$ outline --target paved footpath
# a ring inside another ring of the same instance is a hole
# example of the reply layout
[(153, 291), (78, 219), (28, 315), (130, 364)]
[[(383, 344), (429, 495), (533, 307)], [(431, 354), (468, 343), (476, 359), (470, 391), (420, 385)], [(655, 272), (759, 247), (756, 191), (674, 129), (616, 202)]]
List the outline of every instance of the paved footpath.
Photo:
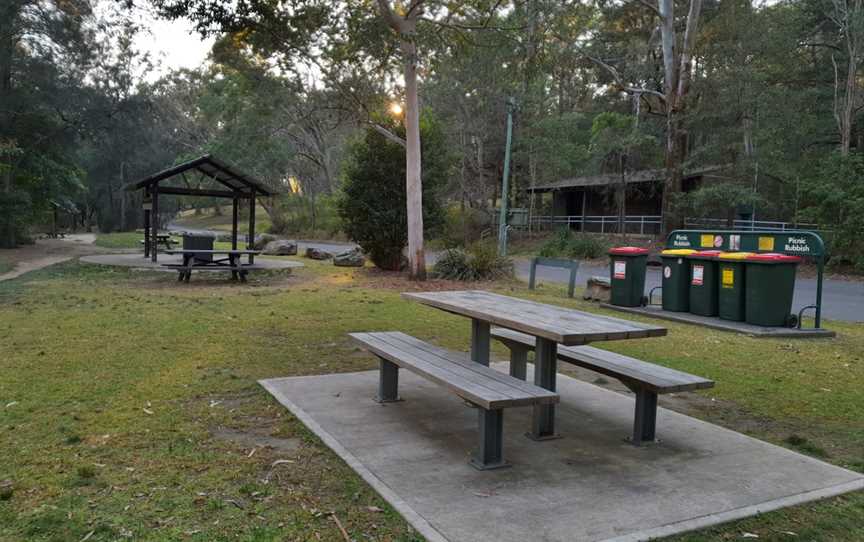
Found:
[(29, 272), (60, 263), (82, 255), (102, 252), (106, 250), (94, 246), (95, 234), (84, 233), (68, 235), (61, 239), (46, 239), (38, 240), (35, 245), (24, 246), (16, 249), (0, 251), (0, 258), (7, 258), (15, 264), (12, 270), (0, 275), (0, 281), (11, 280)]

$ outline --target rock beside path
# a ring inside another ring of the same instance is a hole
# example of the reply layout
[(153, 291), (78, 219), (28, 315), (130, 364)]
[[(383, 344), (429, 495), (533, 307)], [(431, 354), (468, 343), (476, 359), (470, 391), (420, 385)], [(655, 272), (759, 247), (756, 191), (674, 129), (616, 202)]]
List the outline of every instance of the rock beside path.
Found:
[(334, 257), (333, 262), (335, 266), (346, 267), (363, 267), (365, 264), (365, 257), (359, 247), (354, 249), (346, 251), (335, 256)]
[(588, 279), (585, 290), (583, 294), (583, 299), (609, 303), (611, 294), (611, 284), (608, 278), (598, 276), (594, 276)]
[(275, 235), (263, 233), (255, 236), (253, 246), (255, 250), (261, 250), (265, 248), (267, 244), (277, 240), (277, 238)]
[(292, 240), (277, 240), (269, 242), (265, 245), (261, 253), (265, 255), (284, 256), (296, 255), (298, 251), (298, 246), (296, 241)]
[(325, 260), (333, 258), (333, 254), (324, 250), (312, 247), (307, 247), (305, 253), (305, 257), (316, 260)]

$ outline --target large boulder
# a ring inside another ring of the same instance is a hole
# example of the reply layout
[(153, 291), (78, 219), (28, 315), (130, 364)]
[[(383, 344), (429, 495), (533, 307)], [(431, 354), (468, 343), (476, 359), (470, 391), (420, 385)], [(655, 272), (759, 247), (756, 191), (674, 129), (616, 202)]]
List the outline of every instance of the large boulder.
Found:
[(583, 299), (608, 303), (610, 301), (611, 291), (611, 282), (607, 277), (594, 276), (588, 279), (586, 287), (583, 294)]
[(255, 250), (261, 250), (269, 243), (278, 239), (275, 235), (263, 233), (255, 236), (253, 246)]
[(354, 249), (343, 252), (334, 256), (333, 261), (334, 265), (342, 267), (363, 267), (365, 264), (365, 257), (359, 247)]
[(316, 260), (324, 260), (331, 259), (334, 255), (324, 250), (312, 247), (307, 247), (304, 255), (308, 258)]
[(298, 246), (296, 241), (290, 240), (275, 240), (266, 244), (262, 251), (263, 255), (287, 256), (292, 255), (296, 255), (298, 251)]

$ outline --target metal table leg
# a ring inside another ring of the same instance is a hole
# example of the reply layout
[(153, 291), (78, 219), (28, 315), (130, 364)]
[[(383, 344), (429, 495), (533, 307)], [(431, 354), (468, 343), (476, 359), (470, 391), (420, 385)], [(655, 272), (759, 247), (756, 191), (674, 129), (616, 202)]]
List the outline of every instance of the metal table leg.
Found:
[(490, 342), (491, 338), (490, 331), (490, 323), (472, 318), (471, 339), (471, 359), (476, 362), (489, 367), (490, 355)]
[[(557, 359), (557, 342), (538, 337), (535, 352), (535, 367), (534, 384), (550, 391), (556, 391)], [(555, 404), (543, 404), (533, 406), (533, 418), (531, 432), (527, 435), (534, 440), (542, 440), (558, 438), (555, 429)]]
[(478, 407), (479, 437), (478, 448), (472, 456), (470, 464), (479, 470), (488, 470), (511, 466), (503, 459), (503, 410), (488, 410)]

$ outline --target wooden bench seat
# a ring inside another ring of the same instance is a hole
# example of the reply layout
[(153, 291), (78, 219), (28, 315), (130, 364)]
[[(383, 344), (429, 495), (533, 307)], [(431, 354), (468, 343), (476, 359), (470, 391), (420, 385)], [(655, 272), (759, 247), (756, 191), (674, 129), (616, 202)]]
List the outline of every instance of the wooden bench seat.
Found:
[[(663, 394), (709, 388), (714, 387), (714, 381), (623, 355), (589, 346), (559, 346), (557, 348), (557, 359), (582, 367), (619, 380), (629, 388), (636, 396), (634, 427), (632, 440), (635, 445), (655, 440), (657, 400), (658, 394)], [(516, 378), (525, 379), (527, 355), (535, 346), (535, 338), (527, 334), (503, 328), (492, 328), (491, 336), (500, 341), (511, 350), (510, 374)]]
[(444, 387), (463, 399), (479, 407), (479, 445), (472, 458), (471, 464), (482, 470), (507, 466), (502, 454), (503, 408), (557, 403), (560, 399), (558, 394), (530, 384), (470, 360), (467, 354), (454, 352), (432, 345), (400, 332), (377, 332), (373, 333), (352, 333), (348, 335), (366, 349), (380, 358), (380, 372), (378, 398), (380, 402), (398, 401), (398, 369), (403, 368)]
[(232, 278), (240, 277), (241, 282), (246, 282), (246, 276), (249, 271), (264, 270), (265, 266), (253, 264), (245, 264), (237, 266), (225, 265), (216, 265), (216, 264), (185, 266), (182, 264), (177, 264), (163, 263), (162, 267), (175, 269), (179, 271), (178, 281), (184, 281), (189, 282), (191, 275), (191, 271), (196, 270), (219, 271), (232, 272)]

